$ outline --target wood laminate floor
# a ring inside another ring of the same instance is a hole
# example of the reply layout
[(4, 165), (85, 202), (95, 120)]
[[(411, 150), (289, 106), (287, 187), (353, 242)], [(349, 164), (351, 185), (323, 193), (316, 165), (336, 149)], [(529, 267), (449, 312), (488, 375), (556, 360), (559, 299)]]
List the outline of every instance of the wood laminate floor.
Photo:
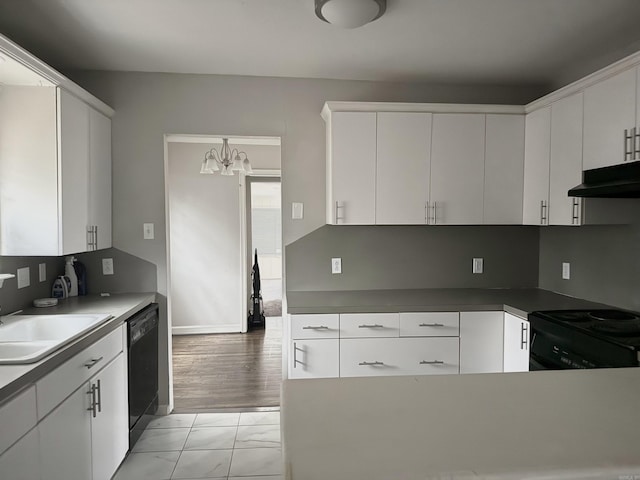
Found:
[(274, 407), (280, 405), (282, 323), (280, 317), (268, 317), (266, 329), (254, 330), (245, 334), (173, 335), (173, 357), (174, 413), (194, 413), (224, 409), (244, 409), (258, 407)]

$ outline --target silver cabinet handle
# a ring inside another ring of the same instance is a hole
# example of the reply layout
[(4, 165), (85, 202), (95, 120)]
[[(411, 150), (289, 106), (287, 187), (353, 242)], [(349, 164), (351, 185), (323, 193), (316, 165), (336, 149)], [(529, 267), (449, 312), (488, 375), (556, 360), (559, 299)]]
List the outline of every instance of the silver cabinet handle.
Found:
[(527, 350), (527, 338), (528, 326), (524, 321), (521, 325), (521, 350)]
[(438, 202), (434, 201), (432, 206), (433, 214), (433, 220), (432, 224), (435, 225), (437, 224), (437, 203)]
[(634, 146), (634, 154), (633, 158), (637, 160), (640, 160), (640, 128), (635, 128), (634, 131), (634, 138), (633, 142)]
[(358, 328), (383, 328), (383, 325), (375, 324), (361, 324), (363, 325), (359, 325)]
[(362, 366), (383, 366), (384, 364), (384, 363), (379, 361), (369, 362), (363, 361), (365, 362), (359, 362), (359, 365)]
[(577, 198), (573, 198), (572, 202), (572, 224), (579, 224), (579, 199)]
[(92, 228), (91, 226), (87, 226), (86, 234), (86, 238), (87, 248), (88, 251), (92, 249)]
[(297, 368), (297, 362), (298, 364), (297, 355), (297, 350), (298, 350), (296, 341), (293, 344), (293, 367), (294, 369)]
[[(634, 128), (630, 130), (626, 129), (624, 131), (624, 152), (623, 161), (627, 161), (629, 159), (633, 159), (635, 138), (636, 129)], [(631, 141), (631, 146), (630, 144)]]
[(101, 412), (101, 381), (99, 378), (97, 381), (97, 385), (96, 389), (97, 393), (97, 400), (95, 403), (95, 404), (97, 407), (98, 412)]
[(330, 328), (327, 326), (321, 325), (319, 326), (305, 326), (301, 328), (304, 330), (327, 330)]
[[(337, 225), (339, 220), (343, 220), (344, 222), (344, 205), (341, 206), (337, 200), (335, 203), (335, 222)], [(339, 209), (343, 209), (343, 216), (339, 216)]]
[(543, 200), (541, 200), (540, 214), (541, 216), (540, 224), (543, 225), (547, 224), (547, 207), (548, 209), (546, 202)]
[(98, 225), (94, 226), (94, 250), (97, 250), (98, 248)]
[(425, 224), (429, 225), (429, 203), (427, 200), (425, 203)]
[(91, 388), (86, 394), (91, 396), (91, 405), (87, 410), (92, 412), (92, 416), (95, 418), (97, 414), (96, 407), (96, 386), (92, 383)]
[(444, 364), (444, 361), (436, 360), (430, 361), (424, 361), (426, 360), (420, 361), (421, 366), (422, 365), (440, 365)]
[(422, 323), (418, 325), (421, 327), (444, 327), (444, 324), (436, 323)]
[(104, 357), (100, 357), (96, 359), (92, 359), (88, 362), (83, 365), (89, 369), (93, 368), (97, 363), (101, 361)]

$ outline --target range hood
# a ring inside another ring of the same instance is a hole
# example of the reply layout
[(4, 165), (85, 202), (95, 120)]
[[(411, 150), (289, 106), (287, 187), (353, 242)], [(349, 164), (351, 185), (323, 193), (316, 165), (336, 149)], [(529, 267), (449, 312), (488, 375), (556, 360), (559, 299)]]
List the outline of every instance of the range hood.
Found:
[(622, 198), (640, 198), (640, 161), (636, 161), (623, 164), (583, 171), (583, 183), (573, 188), (568, 191), (568, 196), (579, 197)]

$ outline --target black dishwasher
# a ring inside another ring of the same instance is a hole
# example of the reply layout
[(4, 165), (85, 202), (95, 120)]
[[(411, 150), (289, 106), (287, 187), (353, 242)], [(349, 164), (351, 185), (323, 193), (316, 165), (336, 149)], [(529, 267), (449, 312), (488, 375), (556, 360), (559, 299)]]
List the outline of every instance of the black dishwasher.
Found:
[(134, 445), (157, 410), (158, 402), (158, 304), (153, 303), (127, 320), (128, 342), (128, 381), (129, 403), (129, 449), (132, 449)]

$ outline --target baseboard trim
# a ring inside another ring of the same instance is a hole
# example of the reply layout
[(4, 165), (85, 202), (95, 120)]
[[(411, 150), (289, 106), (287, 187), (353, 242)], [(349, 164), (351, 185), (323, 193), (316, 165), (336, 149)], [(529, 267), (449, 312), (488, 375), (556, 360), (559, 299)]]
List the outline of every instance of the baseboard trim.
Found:
[(172, 327), (172, 335), (206, 334), (225, 333), (241, 333), (241, 325), (234, 325), (212, 326), (208, 326), (176, 326)]

